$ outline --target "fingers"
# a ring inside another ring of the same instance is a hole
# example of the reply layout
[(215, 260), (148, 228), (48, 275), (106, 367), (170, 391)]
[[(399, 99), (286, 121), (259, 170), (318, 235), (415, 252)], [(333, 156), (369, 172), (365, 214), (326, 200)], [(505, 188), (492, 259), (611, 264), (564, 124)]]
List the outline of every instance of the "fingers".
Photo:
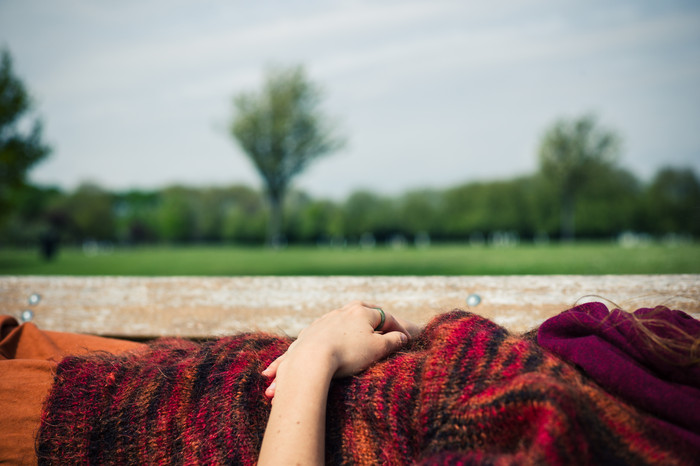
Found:
[(329, 363), (335, 377), (342, 377), (354, 374), (368, 367), (371, 363), (387, 356), (406, 344), (410, 338), (419, 332), (416, 325), (393, 316), (390, 312), (379, 311), (380, 305), (359, 301), (354, 301), (320, 317), (302, 331), (297, 338), (282, 355), (270, 363), (261, 373), (271, 381), (265, 391), (265, 396), (271, 400), (275, 395), (277, 377), (280, 366), (286, 367), (287, 362), (301, 359), (313, 361), (323, 358), (322, 364)]
[(394, 331), (398, 331), (403, 333), (409, 338), (418, 334), (419, 330), (418, 326), (408, 321), (404, 321), (397, 318), (385, 310), (379, 305), (373, 303), (361, 301), (353, 301), (346, 305), (343, 309), (350, 310), (354, 308), (361, 307), (371, 311), (369, 315), (369, 322), (373, 329), (379, 328), (376, 332), (386, 333)]
[[(385, 334), (392, 332), (400, 332), (407, 337), (412, 337), (411, 333), (407, 330), (402, 321), (398, 319), (392, 314), (386, 311), (383, 311), (384, 315), (384, 322), (381, 326), (377, 331)], [(376, 315), (376, 325), (372, 328), (375, 328), (381, 323), (382, 317), (380, 312), (379, 312), (376, 307), (374, 308)]]
[(394, 352), (398, 350), (407, 343), (408, 337), (405, 333), (398, 331), (393, 331), (388, 333), (381, 335), (384, 340), (385, 348), (386, 353), (382, 356), (385, 357)]
[(286, 354), (286, 352), (273, 361), (267, 368), (262, 371), (262, 375), (272, 379), (270, 383), (266, 389), (264, 393), (267, 398), (271, 399), (274, 397), (276, 385), (276, 378), (277, 370), (280, 364), (283, 360)]
[(296, 341), (293, 341), (284, 353), (274, 360), (269, 366), (260, 373), (264, 376), (272, 379), (269, 385), (265, 391), (265, 396), (271, 399), (274, 397), (276, 386), (276, 379), (277, 371), (280, 365), (284, 360), (290, 351), (295, 347)]
[(340, 365), (333, 378), (340, 378), (356, 374), (361, 371), (368, 368), (371, 364), (384, 358), (395, 352), (407, 343), (408, 337), (404, 333), (397, 331), (386, 333), (374, 333), (368, 336), (369, 340), (365, 340), (364, 351), (365, 355), (358, 360), (351, 359)]
[(269, 399), (273, 399), (275, 394), (276, 388), (276, 379), (273, 379), (271, 383), (266, 389), (264, 393), (267, 398)]
[(266, 376), (267, 377), (275, 377), (278, 368), (280, 364), (284, 358), (286, 354), (286, 352), (280, 356), (273, 361), (267, 368), (262, 371), (262, 375)]
[(410, 338), (414, 338), (418, 336), (421, 332), (421, 328), (416, 324), (412, 322), (398, 317), (394, 317), (399, 324), (407, 331)]

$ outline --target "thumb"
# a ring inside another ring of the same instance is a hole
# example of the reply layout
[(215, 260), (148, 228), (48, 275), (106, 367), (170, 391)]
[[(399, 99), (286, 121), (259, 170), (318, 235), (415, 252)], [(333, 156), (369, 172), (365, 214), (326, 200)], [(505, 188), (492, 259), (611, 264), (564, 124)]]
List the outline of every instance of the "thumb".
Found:
[(408, 338), (406, 334), (400, 331), (393, 331), (381, 335), (382, 339), (384, 340), (385, 348), (384, 356), (388, 355), (396, 351), (406, 344), (408, 340)]

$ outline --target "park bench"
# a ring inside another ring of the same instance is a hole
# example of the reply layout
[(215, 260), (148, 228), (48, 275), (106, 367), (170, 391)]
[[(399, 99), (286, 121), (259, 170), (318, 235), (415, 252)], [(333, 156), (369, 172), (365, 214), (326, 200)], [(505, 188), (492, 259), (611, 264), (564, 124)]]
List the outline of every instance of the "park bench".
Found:
[(196, 277), (76, 277), (54, 276), (0, 276), (0, 302), (2, 313), (29, 318), (43, 329), (94, 334), (142, 340), (160, 336), (176, 336), (204, 338), (243, 331), (260, 330), (295, 335), (318, 316), (353, 299), (363, 299), (422, 324), (435, 314), (457, 308), (469, 310), (490, 318), (512, 331), (526, 331), (538, 325), (545, 319), (580, 302), (599, 300), (630, 310), (658, 305), (684, 310), (696, 318), (700, 317), (700, 275), (614, 275), (592, 276), (557, 275), (553, 276), (429, 276), (234, 277), (230, 278)]

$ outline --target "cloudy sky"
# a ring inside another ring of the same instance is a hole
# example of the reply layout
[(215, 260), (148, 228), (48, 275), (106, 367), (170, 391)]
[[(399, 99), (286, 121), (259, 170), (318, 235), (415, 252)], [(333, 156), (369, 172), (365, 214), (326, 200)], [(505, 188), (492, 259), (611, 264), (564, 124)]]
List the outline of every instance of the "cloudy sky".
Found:
[(624, 142), (623, 165), (645, 180), (663, 165), (690, 166), (700, 175), (700, 2), (665, 0), (549, 0), (313, 1), (55, 0), (1, 0), (0, 5), (0, 43), (11, 50), (17, 71), (32, 92), (54, 154), (31, 172), (33, 181), (71, 188), (88, 179), (113, 189), (160, 187), (172, 183), (193, 185), (242, 183), (260, 185), (254, 169), (227, 133), (235, 93), (260, 87), (266, 67), (301, 63), (325, 91), (324, 110), (335, 118), (349, 142), (345, 149), (316, 163), (295, 181), (296, 186), (318, 196), (340, 198), (361, 187), (392, 194), (419, 187), (444, 187), (476, 179), (496, 179), (531, 173), (537, 169), (537, 144), (546, 127), (558, 118), (596, 113), (601, 124), (620, 132)]

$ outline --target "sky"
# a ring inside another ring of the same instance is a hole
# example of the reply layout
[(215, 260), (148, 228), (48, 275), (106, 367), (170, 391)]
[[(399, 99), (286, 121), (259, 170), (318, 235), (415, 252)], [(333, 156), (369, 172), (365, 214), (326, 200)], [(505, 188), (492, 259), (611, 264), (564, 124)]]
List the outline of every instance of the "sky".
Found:
[(623, 140), (621, 165), (646, 181), (662, 166), (691, 167), (700, 175), (700, 3), (695, 1), (617, 0), (560, 0), (302, 1), (66, 0), (0, 0), (0, 45), (10, 49), (16, 71), (34, 96), (35, 112), (44, 122), (45, 138), (54, 149), (49, 158), (31, 170), (31, 181), (71, 189), (88, 180), (114, 190), (158, 188), (176, 183), (193, 186), (243, 184), (261, 187), (259, 176), (227, 130), (234, 115), (233, 98), (237, 93), (259, 89), (269, 66), (302, 65), (323, 90), (323, 108), (347, 140), (345, 148), (315, 162), (293, 182), (295, 187), (316, 196), (339, 199), (360, 188), (391, 195), (422, 188), (440, 189), (475, 180), (505, 179), (537, 171), (537, 150), (544, 131), (558, 119), (595, 114), (601, 126), (618, 132)]

